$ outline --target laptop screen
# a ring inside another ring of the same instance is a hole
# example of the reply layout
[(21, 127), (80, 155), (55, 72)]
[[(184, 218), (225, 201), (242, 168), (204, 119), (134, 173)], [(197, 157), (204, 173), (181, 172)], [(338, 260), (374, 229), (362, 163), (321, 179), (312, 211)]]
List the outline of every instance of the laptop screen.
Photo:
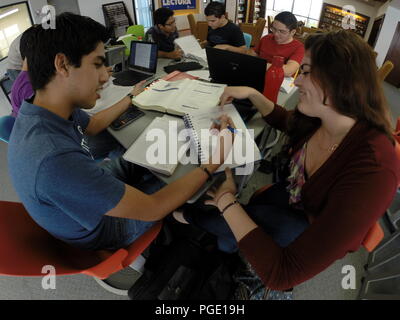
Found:
[(252, 87), (261, 92), (263, 92), (264, 88), (265, 76), (267, 61), (261, 58), (214, 48), (210, 47), (206, 47), (206, 51), (210, 75), (213, 82), (226, 84), (232, 86), (247, 86)]
[(156, 73), (157, 63), (157, 53), (158, 51), (157, 44), (149, 42), (137, 41), (131, 41), (131, 46), (128, 66), (130, 69), (134, 69), (143, 71), (151, 73)]

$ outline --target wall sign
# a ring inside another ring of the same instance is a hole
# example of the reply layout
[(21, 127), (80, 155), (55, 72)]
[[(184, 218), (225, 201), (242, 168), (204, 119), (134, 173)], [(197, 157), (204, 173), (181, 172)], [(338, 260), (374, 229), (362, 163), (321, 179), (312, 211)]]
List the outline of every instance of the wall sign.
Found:
[(178, 10), (193, 10), (197, 9), (197, 1), (199, 0), (161, 0), (161, 6), (164, 7), (168, 8), (175, 11)]

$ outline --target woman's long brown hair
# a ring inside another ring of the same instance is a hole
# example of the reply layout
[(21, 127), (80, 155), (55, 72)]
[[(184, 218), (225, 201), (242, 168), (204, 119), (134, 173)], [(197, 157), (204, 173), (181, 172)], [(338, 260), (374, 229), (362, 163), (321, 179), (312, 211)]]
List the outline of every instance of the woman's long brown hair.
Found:
[[(373, 127), (386, 134), (393, 143), (392, 130), (390, 115), (386, 100), (384, 96), (381, 81), (378, 76), (374, 53), (371, 47), (357, 35), (350, 31), (341, 30), (332, 32), (315, 34), (308, 37), (305, 43), (305, 49), (311, 53), (311, 79), (320, 86), (324, 94), (324, 103), (328, 97), (331, 105), (339, 113), (357, 120), (365, 121)], [(319, 119), (307, 117), (296, 110), (289, 121), (289, 148), (294, 146), (302, 139), (313, 132), (321, 123)]]

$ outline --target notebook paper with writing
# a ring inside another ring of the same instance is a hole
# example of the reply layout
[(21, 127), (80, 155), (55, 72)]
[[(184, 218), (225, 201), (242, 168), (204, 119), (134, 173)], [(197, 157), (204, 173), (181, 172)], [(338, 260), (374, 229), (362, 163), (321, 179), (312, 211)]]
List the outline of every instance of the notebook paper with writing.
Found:
[[(180, 118), (165, 115), (162, 117), (156, 117), (136, 140), (128, 149), (123, 156), (123, 159), (154, 171), (168, 176), (172, 175), (178, 165), (179, 161), (185, 153), (190, 144), (185, 141), (179, 141), (178, 136), (172, 136), (172, 134), (178, 133), (185, 128), (184, 121)], [(176, 145), (171, 145), (172, 142)]]
[(206, 163), (213, 154), (217, 146), (218, 136), (210, 132), (213, 119), (216, 119), (223, 114), (229, 115), (236, 127), (235, 139), (231, 150), (226, 159), (225, 163), (221, 165), (217, 172), (223, 171), (227, 167), (233, 168), (247, 164), (251, 164), (257, 161), (261, 160), (260, 152), (251, 134), (244, 123), (240, 115), (234, 106), (231, 104), (229, 105), (225, 105), (223, 111), (218, 106), (205, 112), (200, 112), (185, 115), (183, 119), (185, 124), (185, 127), (191, 129), (191, 142), (197, 151), (198, 157), (201, 163)]
[(218, 105), (220, 97), (222, 94), (226, 85), (211, 83), (190, 79), (182, 79), (184, 80), (173, 81), (173, 82), (162, 80), (157, 81), (144, 91), (132, 99), (132, 103), (143, 109), (158, 111), (175, 115), (183, 116), (183, 114), (207, 110)]
[(196, 38), (192, 35), (176, 38), (174, 42), (181, 48), (186, 56), (188, 56), (192, 55), (199, 58), (204, 59), (202, 60), (207, 61), (207, 57), (205, 49), (202, 49), (199, 43)]

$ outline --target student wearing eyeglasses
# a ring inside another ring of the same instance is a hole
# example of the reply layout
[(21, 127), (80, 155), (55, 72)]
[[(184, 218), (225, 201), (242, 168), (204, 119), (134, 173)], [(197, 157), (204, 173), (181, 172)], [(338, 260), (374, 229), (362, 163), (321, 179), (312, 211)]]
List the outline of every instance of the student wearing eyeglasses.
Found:
[(149, 41), (157, 43), (158, 47), (158, 57), (164, 58), (168, 58), (178, 60), (182, 58), (183, 52), (179, 49), (175, 48), (174, 40), (179, 37), (177, 30), (175, 17), (173, 11), (167, 8), (160, 8), (155, 11), (153, 15), (154, 21), (154, 26), (147, 31), (145, 35), (145, 41)]
[(256, 55), (267, 60), (267, 70), (271, 65), (273, 56), (281, 56), (285, 58), (285, 63), (283, 67), (285, 76), (292, 76), (298, 69), (304, 56), (304, 45), (299, 41), (294, 38), (298, 22), (295, 16), (290, 12), (280, 12), (275, 18), (270, 29), (270, 33), (262, 38), (254, 51), (250, 50), (250, 55)]

